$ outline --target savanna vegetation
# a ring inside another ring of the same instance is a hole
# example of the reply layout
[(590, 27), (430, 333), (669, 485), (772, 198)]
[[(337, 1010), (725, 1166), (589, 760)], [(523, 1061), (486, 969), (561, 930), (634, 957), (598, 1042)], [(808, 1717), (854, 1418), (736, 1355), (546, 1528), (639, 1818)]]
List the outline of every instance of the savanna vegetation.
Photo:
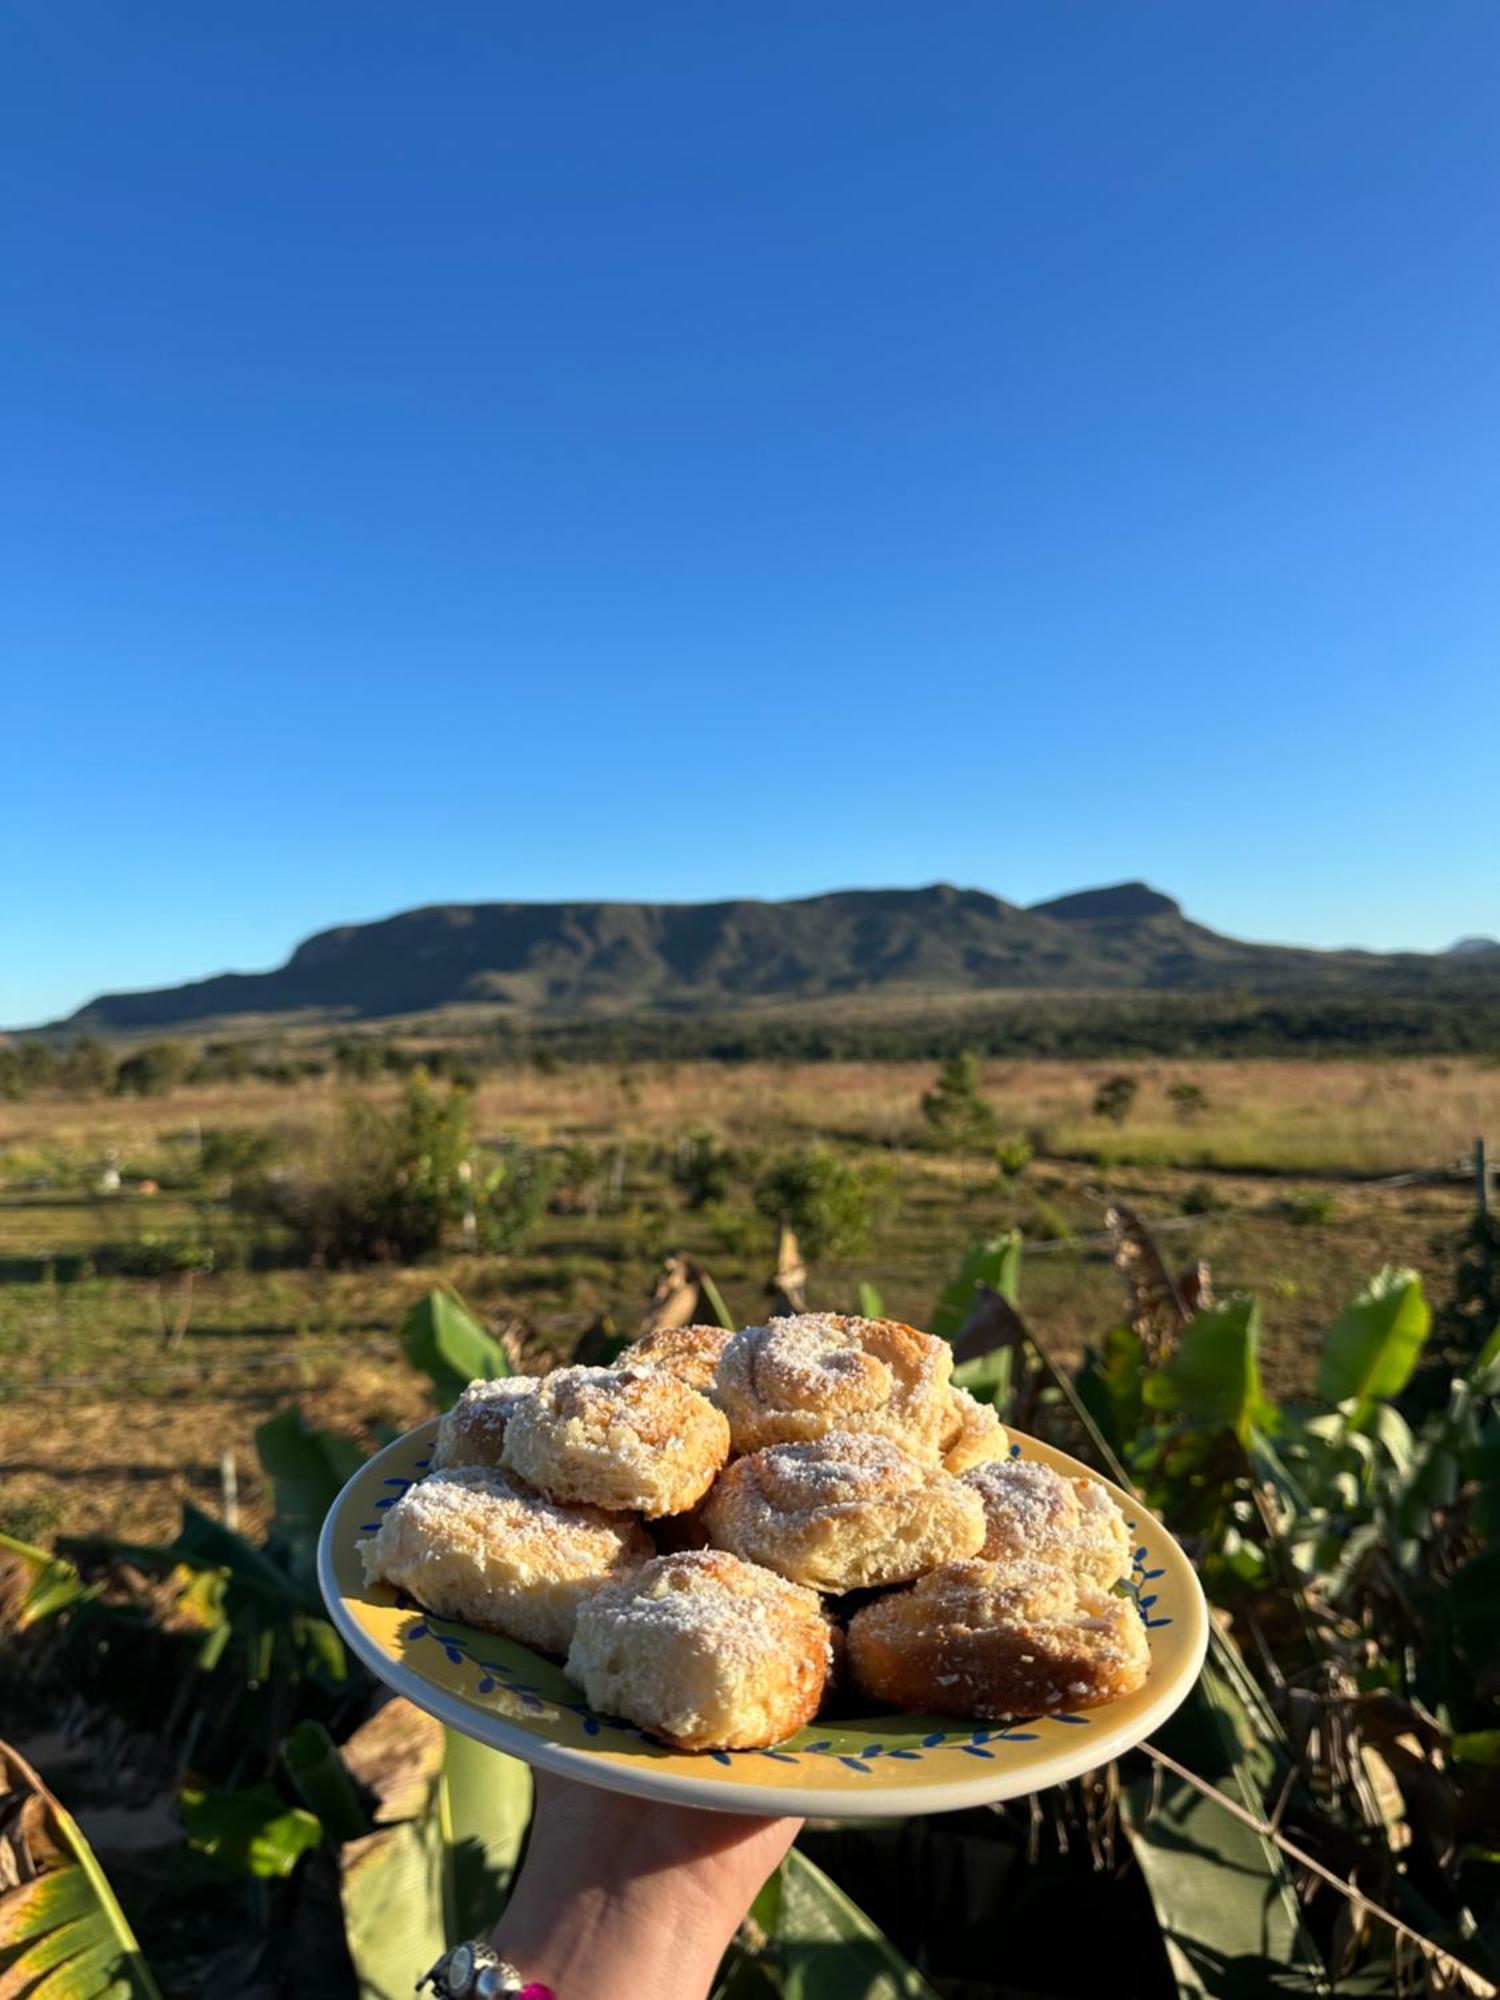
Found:
[[(502, 1899), (530, 1810), (525, 1772), (378, 1698), (320, 1614), (309, 1553), (326, 1502), (365, 1450), (432, 1409), (464, 1374), (606, 1356), (645, 1321), (682, 1306), (744, 1322), (780, 1299), (896, 1312), (953, 1339), (969, 1386), (1141, 1494), (1189, 1545), (1218, 1611), (1202, 1689), (1151, 1751), (1029, 1803), (879, 1829), (813, 1828), (725, 1968), (725, 1994), (1003, 1996), (1492, 1992), (1500, 1821), (1500, 1356), (1500, 1235), (1457, 1166), (1478, 1130), (1500, 1128), (1500, 1072), (1472, 1062), (1001, 1062), (956, 1048), (943, 1064), (517, 1064), (494, 1071), (333, 1056), (297, 1081), (204, 1073), (204, 1051), (123, 1089), (115, 1072), (32, 1083), (0, 1110), (1, 1638), (8, 1755), (0, 1911), (23, 1912), (6, 1991), (70, 1966), (74, 1991), (378, 1994)], [(294, 1954), (317, 1983), (287, 1986)]]

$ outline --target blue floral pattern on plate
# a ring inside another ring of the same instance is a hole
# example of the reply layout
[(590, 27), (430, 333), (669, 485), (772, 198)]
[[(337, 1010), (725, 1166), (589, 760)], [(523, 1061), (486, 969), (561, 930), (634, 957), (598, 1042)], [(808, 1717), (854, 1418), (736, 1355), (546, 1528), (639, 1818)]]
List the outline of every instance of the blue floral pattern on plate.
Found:
[[(472, 1669), (475, 1696), (483, 1701), (506, 1700), (519, 1721), (544, 1719), (549, 1709), (567, 1709), (591, 1738), (604, 1732), (651, 1747), (651, 1740), (631, 1725), (595, 1713), (582, 1700), (551, 1697), (497, 1655), (508, 1643), (428, 1614), (404, 1592), (395, 1592), (397, 1608), (415, 1614), (400, 1636), (404, 1648), (435, 1646), (451, 1665)], [(872, 1775), (877, 1760), (920, 1762), (926, 1752), (955, 1748), (976, 1759), (995, 1759), (1004, 1745), (1035, 1742), (1044, 1730), (1087, 1728), (1089, 1715), (1060, 1712), (999, 1725), (964, 1729), (939, 1728), (896, 1749), (878, 1742), (858, 1744), (862, 1733), (857, 1723), (806, 1742), (796, 1737), (772, 1749), (708, 1752), (710, 1760), (728, 1766), (759, 1758), (782, 1764), (799, 1764), (803, 1759), (828, 1758), (861, 1775)], [(1132, 1540), (1132, 1572), (1117, 1588), (1131, 1599), (1148, 1632), (1173, 1623), (1150, 1587), (1165, 1574), (1162, 1566), (1151, 1567), (1151, 1551), (1137, 1540), (1138, 1522), (1126, 1521)], [(431, 1453), (414, 1462), (415, 1477), (388, 1477), (382, 1482), (391, 1492), (374, 1503), (377, 1515), (387, 1510), (431, 1468)], [(359, 1524), (361, 1533), (376, 1533), (382, 1523), (378, 1519)], [(1012, 1445), (1011, 1456), (1021, 1456), (1020, 1446)]]

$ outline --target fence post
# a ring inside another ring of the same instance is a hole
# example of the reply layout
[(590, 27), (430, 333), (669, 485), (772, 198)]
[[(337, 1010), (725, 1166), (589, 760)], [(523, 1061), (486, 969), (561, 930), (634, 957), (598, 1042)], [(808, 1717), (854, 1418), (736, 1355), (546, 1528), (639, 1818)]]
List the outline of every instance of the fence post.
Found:
[(1477, 1208), (1480, 1215), (1486, 1215), (1488, 1208), (1488, 1175), (1486, 1159), (1486, 1146), (1484, 1136), (1478, 1136), (1474, 1144), (1474, 1162)]

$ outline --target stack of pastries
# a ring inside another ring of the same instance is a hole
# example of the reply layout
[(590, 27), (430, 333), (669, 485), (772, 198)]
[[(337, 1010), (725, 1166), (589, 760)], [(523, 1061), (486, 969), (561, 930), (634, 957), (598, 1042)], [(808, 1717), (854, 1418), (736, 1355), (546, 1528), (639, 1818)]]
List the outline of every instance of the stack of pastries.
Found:
[(560, 1658), (590, 1704), (683, 1751), (770, 1747), (811, 1721), (843, 1683), (868, 1704), (990, 1720), (1087, 1708), (1136, 1690), (1149, 1670), (1146, 1636), (1132, 1603), (1115, 1589), (1130, 1567), (1127, 1528), (1104, 1487), (1013, 1456), (995, 1412), (952, 1385), (949, 1345), (898, 1322), (809, 1313), (736, 1332), (696, 1325), (644, 1335), (609, 1368), (569, 1366), (545, 1375), (473, 1383), (441, 1421), (431, 1474), (404, 1492), (362, 1550), (367, 1576), (403, 1589), (430, 1611), (507, 1635)]

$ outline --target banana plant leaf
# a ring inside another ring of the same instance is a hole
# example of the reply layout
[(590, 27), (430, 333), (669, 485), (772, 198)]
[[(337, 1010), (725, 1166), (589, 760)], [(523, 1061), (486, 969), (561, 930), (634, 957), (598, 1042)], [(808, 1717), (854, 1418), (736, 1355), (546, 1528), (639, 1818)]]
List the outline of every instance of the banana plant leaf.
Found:
[[(347, 1940), (362, 2000), (407, 2000), (415, 1981), (452, 1941), (488, 1928), (502, 1912), (530, 1818), (532, 1793), (526, 1765), (441, 1728), (403, 1702), (391, 1702), (360, 1730), (350, 1760), (376, 1793), (375, 1832), (344, 1845), (340, 1852), (340, 1890)], [(416, 1805), (413, 1817), (392, 1820), (393, 1814)]]
[(161, 1993), (106, 1878), (79, 1827), (26, 1762), (0, 1742), (0, 1778), (7, 1793), (21, 1795), (25, 1803), (0, 1840), (9, 1878), (21, 1872), (27, 1877), (0, 1894), (0, 2000), (108, 2000), (161, 2000)]
[(1161, 1368), (1146, 1376), (1142, 1391), (1147, 1406), (1178, 1415), (1197, 1428), (1216, 1430), (1228, 1429), (1247, 1445), (1255, 1429), (1270, 1426), (1276, 1413), (1263, 1391), (1258, 1362), (1261, 1316), (1257, 1300), (1241, 1294), (1195, 1315), (1182, 1332), (1177, 1350)]
[(1376, 1398), (1394, 1399), (1406, 1387), (1430, 1332), (1431, 1312), (1417, 1273), (1387, 1265), (1339, 1315), (1325, 1337), (1317, 1383), (1318, 1395), (1335, 1404), (1353, 1401), (1357, 1406), (1355, 1421), (1368, 1412)]
[(97, 1595), (95, 1588), (85, 1584), (71, 1562), (7, 1535), (0, 1533), (0, 1608), (5, 1611), (8, 1628), (17, 1634)]
[[(1122, 1819), (1157, 1913), (1170, 1968), (1183, 2000), (1264, 2000), (1267, 1995), (1328, 1995), (1335, 1990), (1320, 1954), (1303, 1921), (1295, 1881), (1278, 1847), (1173, 1773), (1139, 1767), (1121, 1789)], [(1269, 1739), (1258, 1714), (1240, 1700), (1229, 1678), (1211, 1661), (1189, 1701), (1156, 1740), (1182, 1764), (1207, 1778), (1245, 1809), (1262, 1817), (1267, 1809), (1266, 1789), (1277, 1767), (1279, 1744)]]
[(934, 1990), (861, 1909), (816, 1865), (794, 1849), (784, 1862), (774, 1935), (785, 2000), (938, 2000)]
[(973, 1303), (976, 1287), (982, 1282), (1001, 1295), (1013, 1306), (1018, 1303), (1022, 1244), (1018, 1231), (973, 1242), (965, 1253), (957, 1273), (941, 1293), (931, 1318), (930, 1333), (951, 1342), (961, 1329)]
[(277, 1530), (290, 1538), (316, 1537), (328, 1510), (342, 1488), (364, 1460), (359, 1444), (334, 1432), (308, 1425), (300, 1409), (293, 1405), (258, 1426), (253, 1436), (262, 1468), (272, 1483)]
[(210, 1791), (185, 1790), (181, 1796), (182, 1818), (191, 1844), (231, 1872), (267, 1879), (287, 1878), (305, 1853), (320, 1842), (323, 1832), (321, 1822), (305, 1808), (288, 1806), (272, 1784), (264, 1783), (230, 1790)]
[(407, 1362), (430, 1379), (440, 1408), (452, 1405), (472, 1379), (497, 1379), (513, 1372), (503, 1346), (482, 1327), (453, 1292), (436, 1287), (412, 1307), (397, 1332)]

